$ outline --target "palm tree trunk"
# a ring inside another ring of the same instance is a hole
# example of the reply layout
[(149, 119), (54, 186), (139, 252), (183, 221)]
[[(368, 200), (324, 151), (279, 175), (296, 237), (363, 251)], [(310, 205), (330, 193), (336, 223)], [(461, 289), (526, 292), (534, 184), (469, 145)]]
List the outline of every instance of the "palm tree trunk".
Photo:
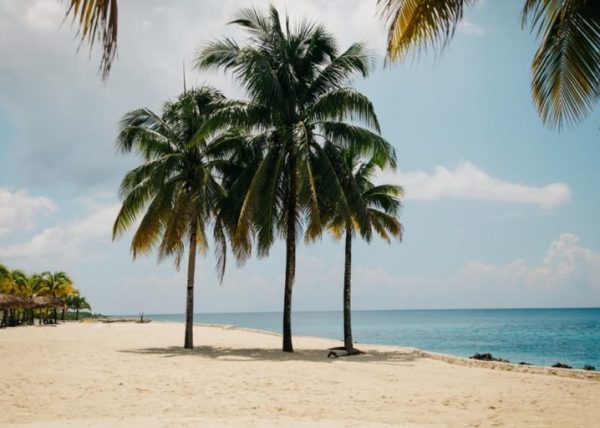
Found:
[(184, 347), (186, 349), (193, 349), (193, 321), (194, 299), (194, 287), (195, 265), (196, 255), (197, 233), (197, 224), (194, 220), (191, 225), (190, 234), (187, 280), (187, 293), (186, 316), (185, 338)]
[(79, 308), (77, 305), (76, 312), (76, 321), (80, 320), (79, 319)]
[(353, 345), (351, 318), (351, 263), (352, 241), (352, 231), (350, 227), (346, 227), (345, 254), (344, 279), (343, 299), (344, 321), (344, 346), (347, 352), (351, 354), (354, 350)]
[(287, 210), (286, 257), (286, 270), (284, 296), (283, 331), (283, 352), (293, 352), (291, 322), (292, 292), (295, 275), (296, 243), (296, 199), (297, 188), (296, 165), (295, 155), (291, 154), (289, 162), (290, 172), (290, 179), (289, 196)]

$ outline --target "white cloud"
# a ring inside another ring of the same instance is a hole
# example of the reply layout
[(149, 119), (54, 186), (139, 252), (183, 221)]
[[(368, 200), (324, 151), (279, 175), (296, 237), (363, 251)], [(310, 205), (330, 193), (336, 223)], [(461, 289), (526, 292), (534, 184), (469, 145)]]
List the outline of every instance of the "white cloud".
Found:
[(488, 263), (477, 260), (469, 261), (453, 272), (443, 276), (422, 275), (412, 276), (389, 273), (383, 266), (356, 266), (354, 280), (356, 287), (356, 300), (365, 309), (391, 308), (438, 308), (485, 307), (596, 306), (600, 304), (600, 253), (579, 244), (579, 237), (571, 233), (563, 233), (549, 245), (545, 255), (536, 263), (529, 263), (520, 257), (503, 264)]
[(97, 257), (101, 254), (102, 248), (97, 245), (104, 243), (109, 244), (111, 239), (110, 231), (118, 210), (118, 205), (106, 205), (108, 206), (97, 207), (88, 213), (86, 217), (69, 223), (56, 225), (44, 229), (25, 242), (4, 247), (0, 247), (0, 258), (10, 260), (51, 260), (55, 261), (74, 260), (85, 260)]
[(40, 1), (39, 0), (30, 3), (25, 11), (24, 18), (24, 22), (30, 27), (36, 30), (56, 30), (56, 23), (63, 19), (65, 15), (65, 5), (58, 3), (60, 2), (44, 0)]
[(460, 271), (460, 276), (469, 281), (475, 281), (481, 285), (493, 283), (529, 287), (534, 287), (547, 290), (551, 290), (563, 287), (568, 287), (573, 284), (582, 284), (590, 288), (600, 289), (600, 254), (590, 249), (579, 245), (580, 238), (576, 235), (571, 233), (562, 233), (559, 238), (551, 243), (543, 260), (540, 264), (530, 266), (525, 260), (517, 259), (503, 265), (488, 264), (477, 261), (466, 264)]
[(56, 206), (50, 199), (40, 196), (30, 196), (26, 190), (18, 190), (14, 191), (4, 188), (0, 188), (0, 236), (24, 230), (30, 230), (36, 226), (37, 221), (40, 216), (48, 216), (52, 214), (56, 211)]
[(436, 166), (432, 173), (418, 170), (410, 172), (400, 171), (394, 174), (390, 173), (383, 173), (379, 181), (387, 181), (402, 185), (405, 190), (407, 199), (416, 200), (427, 200), (456, 199), (507, 202), (536, 205), (544, 209), (550, 209), (566, 203), (570, 200), (571, 193), (568, 185), (564, 183), (551, 183), (541, 187), (512, 182), (491, 176), (483, 170), (468, 162), (462, 162), (452, 169), (442, 166)]

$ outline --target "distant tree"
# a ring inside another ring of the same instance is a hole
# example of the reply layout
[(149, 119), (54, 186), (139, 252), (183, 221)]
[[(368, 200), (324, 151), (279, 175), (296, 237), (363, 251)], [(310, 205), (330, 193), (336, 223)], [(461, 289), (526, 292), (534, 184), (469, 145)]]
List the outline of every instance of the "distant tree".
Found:
[(13, 272), (9, 268), (2, 264), (0, 264), (0, 292), (9, 294), (13, 293), (16, 289), (16, 284), (14, 283)]
[[(67, 296), (74, 291), (73, 281), (71, 279), (66, 273), (61, 271), (52, 273), (47, 271), (33, 277), (33, 283), (37, 290), (37, 295), (43, 295), (51, 297), (54, 299), (65, 300)], [(53, 314), (54, 322), (58, 321), (58, 314), (55, 306), (53, 309)]]
[(79, 320), (79, 311), (82, 309), (86, 309), (91, 310), (91, 305), (87, 302), (86, 298), (81, 296), (77, 290), (76, 292), (67, 297), (66, 301), (68, 308), (76, 310), (76, 320)]

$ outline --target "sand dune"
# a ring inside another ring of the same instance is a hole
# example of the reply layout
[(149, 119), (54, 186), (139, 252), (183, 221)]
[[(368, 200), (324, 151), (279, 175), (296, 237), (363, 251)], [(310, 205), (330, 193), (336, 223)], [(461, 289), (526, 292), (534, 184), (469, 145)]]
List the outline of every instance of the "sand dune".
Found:
[(299, 426), (303, 427), (380, 426), (595, 426), (600, 419), (600, 374), (586, 372), (513, 366), (499, 363), (483, 363), (432, 354), (416, 350), (379, 346), (361, 346), (369, 354), (348, 358), (328, 359), (326, 349), (340, 342), (316, 338), (295, 338), (296, 354), (284, 354), (279, 351), (280, 339), (278, 335), (223, 326), (196, 326), (195, 331), (196, 350), (182, 350), (183, 325), (166, 323), (128, 324), (72, 323), (55, 327), (14, 328), (0, 331), (0, 426), (35, 426), (54, 427), (89, 426), (143, 427), (164, 426)]

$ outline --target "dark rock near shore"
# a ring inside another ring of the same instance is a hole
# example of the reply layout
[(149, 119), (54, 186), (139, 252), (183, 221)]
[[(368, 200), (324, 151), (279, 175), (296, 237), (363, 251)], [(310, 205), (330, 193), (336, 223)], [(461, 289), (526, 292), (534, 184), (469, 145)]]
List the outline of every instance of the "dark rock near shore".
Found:
[(568, 365), (563, 363), (558, 362), (551, 367), (556, 368), (572, 369), (572, 367)]
[(590, 365), (585, 365), (583, 368), (583, 370), (591, 371), (595, 371), (597, 369), (594, 366)]
[(522, 365), (529, 366), (533, 365), (530, 363), (524, 362), (520, 362), (517, 364)]
[(496, 358), (490, 353), (485, 353), (481, 354), (479, 353), (475, 353), (474, 355), (469, 358), (472, 359), (483, 361), (491, 361), (509, 363), (510, 361), (505, 359), (497, 358)]

